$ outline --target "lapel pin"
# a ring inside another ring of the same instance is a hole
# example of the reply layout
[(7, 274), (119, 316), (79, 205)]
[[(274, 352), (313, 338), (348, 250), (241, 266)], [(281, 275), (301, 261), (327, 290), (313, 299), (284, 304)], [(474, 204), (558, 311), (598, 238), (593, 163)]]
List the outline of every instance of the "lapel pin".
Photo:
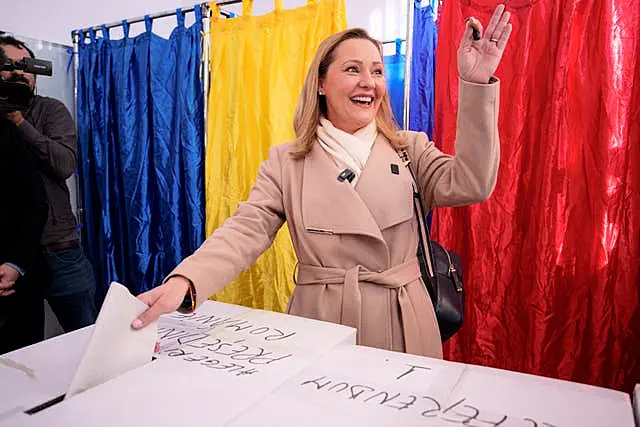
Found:
[(343, 182), (347, 180), (350, 184), (356, 176), (354, 172), (350, 169), (347, 168), (342, 171), (337, 177), (338, 181)]
[(391, 164), (391, 170), (392, 174), (399, 175), (399, 168), (397, 164)]

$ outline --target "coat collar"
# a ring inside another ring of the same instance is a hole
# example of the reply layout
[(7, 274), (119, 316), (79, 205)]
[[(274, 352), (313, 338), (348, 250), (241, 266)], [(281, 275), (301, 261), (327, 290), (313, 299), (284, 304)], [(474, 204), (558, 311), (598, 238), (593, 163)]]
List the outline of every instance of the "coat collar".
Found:
[[(410, 219), (413, 215), (411, 177), (401, 162), (396, 152), (385, 137), (380, 134), (374, 143), (371, 154), (355, 188), (350, 183), (337, 181), (340, 170), (319, 145), (315, 143), (310, 153), (305, 158), (301, 200), (302, 218), (306, 231), (331, 234), (358, 234), (372, 237), (385, 243), (381, 230)], [(391, 164), (397, 165), (397, 174), (392, 173)]]
[(403, 164), (396, 151), (385, 137), (379, 136), (375, 143), (374, 148), (355, 188), (360, 198), (364, 203), (374, 220), (379, 230), (384, 230), (400, 223), (410, 220), (414, 216), (413, 203), (413, 191), (411, 175)]

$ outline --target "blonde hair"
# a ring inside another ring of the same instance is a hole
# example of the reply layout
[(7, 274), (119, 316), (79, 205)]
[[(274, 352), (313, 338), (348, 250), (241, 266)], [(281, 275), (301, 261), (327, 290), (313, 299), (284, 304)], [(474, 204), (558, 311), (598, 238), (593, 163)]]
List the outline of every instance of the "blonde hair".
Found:
[[(352, 39), (363, 39), (371, 42), (379, 49), (382, 58), (382, 48), (380, 42), (370, 37), (366, 30), (359, 28), (354, 28), (337, 33), (324, 40), (319, 47), (307, 73), (302, 91), (296, 109), (293, 123), (296, 136), (294, 150), (290, 153), (293, 158), (301, 158), (310, 152), (316, 140), (316, 132), (322, 115), (326, 116), (327, 108), (325, 98), (318, 95), (319, 81), (326, 76), (327, 71), (334, 59), (334, 53), (336, 49), (342, 42)], [(399, 128), (393, 117), (388, 91), (386, 91), (376, 115), (377, 130), (386, 137), (394, 148), (403, 148), (407, 146), (406, 138), (399, 134)]]

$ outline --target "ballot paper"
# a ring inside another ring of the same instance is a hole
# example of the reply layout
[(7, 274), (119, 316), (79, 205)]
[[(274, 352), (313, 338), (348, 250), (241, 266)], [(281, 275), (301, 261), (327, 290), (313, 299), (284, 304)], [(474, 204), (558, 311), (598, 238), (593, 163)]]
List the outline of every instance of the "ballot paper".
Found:
[(147, 309), (147, 305), (132, 295), (127, 288), (115, 281), (110, 286), (97, 320), (89, 343), (77, 369), (66, 395), (67, 398), (103, 383), (133, 369), (143, 366), (152, 360), (157, 334), (157, 322), (152, 323), (142, 330), (135, 330), (130, 326), (132, 321)]
[(186, 315), (176, 313), (163, 316), (158, 333), (161, 347), (157, 360), (132, 370), (76, 396), (51, 406), (27, 418), (13, 419), (5, 427), (30, 427), (53, 426), (76, 427), (138, 427), (142, 426), (169, 427), (186, 425), (216, 427), (225, 425), (331, 349), (342, 345), (353, 346), (356, 341), (356, 330), (346, 326), (278, 313), (250, 309), (207, 301), (193, 313)]

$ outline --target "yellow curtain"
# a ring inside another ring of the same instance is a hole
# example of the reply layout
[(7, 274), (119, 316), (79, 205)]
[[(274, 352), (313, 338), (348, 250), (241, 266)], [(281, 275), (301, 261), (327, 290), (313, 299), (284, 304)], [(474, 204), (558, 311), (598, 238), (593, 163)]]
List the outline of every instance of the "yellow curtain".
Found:
[[(307, 69), (320, 42), (328, 36), (346, 28), (345, 0), (308, 1), (306, 6), (288, 10), (282, 9), (282, 0), (274, 1), (275, 10), (267, 15), (251, 17), (252, 1), (244, 0), (242, 16), (229, 19), (219, 18), (219, 8), (214, 2), (210, 3), (213, 13), (210, 29), (210, 47), (211, 81), (208, 100), (207, 135), (205, 177), (206, 189), (206, 228), (208, 236), (236, 210), (238, 203), (246, 199), (256, 177), (259, 166), (266, 157), (271, 146), (294, 140), (293, 115)], [(284, 311), (293, 287), (292, 276), (296, 259), (286, 225), (278, 233), (272, 247), (264, 253), (250, 269), (212, 298), (219, 301), (276, 311)]]

